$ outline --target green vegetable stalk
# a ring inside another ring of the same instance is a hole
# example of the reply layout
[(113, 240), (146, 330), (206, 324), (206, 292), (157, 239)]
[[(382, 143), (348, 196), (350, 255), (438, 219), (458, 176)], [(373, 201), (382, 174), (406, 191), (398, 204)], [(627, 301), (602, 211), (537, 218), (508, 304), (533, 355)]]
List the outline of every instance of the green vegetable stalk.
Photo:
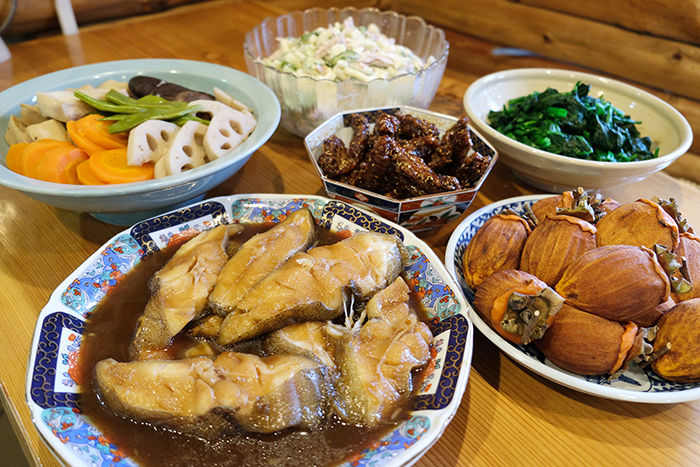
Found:
[(640, 137), (636, 124), (640, 124), (602, 98), (589, 97), (590, 85), (577, 82), (572, 91), (562, 93), (550, 87), (543, 92), (537, 92), (510, 100), (501, 111), (491, 111), (488, 115), (489, 123), (493, 128), (511, 138), (533, 147), (557, 154), (589, 160), (616, 162), (636, 161), (652, 159), (658, 157), (658, 148), (652, 148), (652, 140), (648, 137)]
[(97, 110), (109, 114), (104, 117), (105, 120), (115, 120), (113, 124), (109, 126), (109, 133), (117, 133), (129, 130), (148, 120), (168, 120), (180, 125), (192, 118), (208, 125), (208, 121), (198, 118), (195, 114), (200, 108), (181, 101), (170, 101), (158, 96), (150, 95), (135, 99), (111, 89), (105, 96), (106, 100), (95, 99), (80, 91), (75, 91), (74, 95)]

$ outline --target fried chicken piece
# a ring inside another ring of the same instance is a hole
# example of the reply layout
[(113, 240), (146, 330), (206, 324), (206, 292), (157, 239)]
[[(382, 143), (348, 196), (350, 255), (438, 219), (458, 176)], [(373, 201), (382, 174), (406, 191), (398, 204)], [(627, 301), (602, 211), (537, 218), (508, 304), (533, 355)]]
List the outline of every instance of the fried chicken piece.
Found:
[(461, 183), (464, 188), (474, 186), (486, 171), (490, 165), (491, 159), (475, 151), (470, 151), (461, 161), (457, 168), (454, 170), (454, 174)]
[(391, 167), (394, 158), (393, 153), (400, 149), (392, 137), (385, 135), (371, 137), (371, 149), (367, 152), (366, 159), (363, 163), (361, 168), (358, 172), (354, 185), (370, 191), (382, 191), (382, 188), (385, 183), (385, 176), (387, 172)]
[(444, 171), (449, 167), (458, 164), (468, 153), (471, 147), (471, 143), (467, 126), (467, 119), (465, 117), (460, 119), (451, 127), (446, 131), (441, 140), (435, 156), (429, 161), (429, 165), (433, 170)]
[(397, 174), (404, 179), (406, 188), (409, 192), (411, 196), (420, 196), (430, 194), (456, 190), (460, 190), (460, 184), (457, 178), (449, 175), (442, 175), (435, 172), (418, 156), (408, 149), (401, 147), (401, 149), (393, 153), (394, 157), (393, 162)]
[(335, 178), (341, 175), (346, 174), (354, 169), (358, 162), (349, 157), (347, 149), (344, 143), (339, 137), (333, 135), (323, 141), (322, 152), (318, 160), (318, 163), (324, 175), (330, 178)]
[(408, 114), (400, 114), (398, 116), (400, 123), (397, 136), (402, 139), (411, 140), (415, 138), (420, 138), (428, 136), (431, 137), (439, 138), (439, 131), (436, 125)]
[(407, 150), (411, 151), (415, 155), (420, 158), (430, 166), (429, 161), (431, 161), (439, 147), (440, 143), (440, 139), (432, 135), (428, 135), (406, 140), (399, 140), (400, 145)]
[(353, 135), (349, 143), (348, 152), (348, 157), (350, 161), (354, 161), (356, 165), (364, 160), (364, 156), (369, 147), (370, 139), (370, 126), (367, 118), (359, 114), (353, 114), (349, 116), (347, 124), (353, 129)]
[(398, 118), (392, 115), (386, 113), (382, 113), (376, 118), (375, 123), (374, 129), (372, 134), (375, 136), (384, 135), (388, 135), (392, 136), (397, 133), (401, 122)]
[(473, 186), (478, 181), (488, 168), (492, 158), (483, 155), (473, 149), (471, 141), (471, 131), (467, 125), (467, 118), (463, 117), (454, 124), (451, 128), (446, 131), (434, 156), (428, 164), (432, 169), (444, 173), (451, 173), (458, 179), (463, 187)]

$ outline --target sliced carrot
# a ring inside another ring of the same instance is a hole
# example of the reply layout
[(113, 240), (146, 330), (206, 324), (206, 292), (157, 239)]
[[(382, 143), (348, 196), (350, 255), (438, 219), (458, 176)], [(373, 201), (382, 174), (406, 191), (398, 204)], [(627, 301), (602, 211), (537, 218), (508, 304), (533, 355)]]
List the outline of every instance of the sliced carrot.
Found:
[(64, 156), (67, 160), (67, 162), (60, 173), (59, 178), (62, 183), (71, 184), (81, 184), (77, 176), (77, 166), (79, 163), (86, 162), (89, 156), (81, 148), (75, 148), (68, 152)]
[(78, 179), (81, 184), (86, 185), (101, 185), (108, 183), (97, 178), (90, 169), (89, 164), (89, 160), (85, 160), (76, 165), (76, 174)]
[(89, 114), (76, 121), (76, 124), (79, 128), (80, 133), (84, 136), (91, 142), (104, 149), (114, 149), (127, 146), (128, 138), (128, 134), (124, 132), (120, 133), (110, 133), (108, 128), (113, 122), (102, 120), (102, 115), (96, 114)]
[(6, 155), (6, 164), (9, 169), (17, 173), (22, 174), (22, 166), (21, 162), (23, 153), (25, 149), (30, 143), (15, 143), (10, 146)]
[(90, 169), (97, 178), (104, 180), (111, 184), (122, 183), (127, 183), (148, 180), (154, 178), (154, 167), (152, 163), (147, 163), (141, 166), (129, 166), (127, 163), (127, 152), (126, 148), (118, 148), (97, 152), (90, 155), (89, 162)]
[(81, 127), (74, 121), (68, 121), (66, 124), (67, 131), (70, 138), (74, 144), (84, 150), (89, 156), (96, 152), (102, 151), (106, 149), (94, 143), (88, 138), (84, 134)]
[(22, 168), (22, 174), (32, 178), (39, 178), (37, 175), (37, 168), (45, 153), (49, 150), (55, 148), (74, 148), (69, 142), (49, 139), (43, 139), (31, 143), (26, 147), (22, 154), (21, 164)]
[(56, 183), (78, 183), (77, 176), (75, 173), (75, 166), (80, 162), (87, 160), (88, 156), (82, 149), (70, 146), (71, 147), (57, 147), (46, 150), (43, 156), (37, 165), (35, 172), (38, 179)]

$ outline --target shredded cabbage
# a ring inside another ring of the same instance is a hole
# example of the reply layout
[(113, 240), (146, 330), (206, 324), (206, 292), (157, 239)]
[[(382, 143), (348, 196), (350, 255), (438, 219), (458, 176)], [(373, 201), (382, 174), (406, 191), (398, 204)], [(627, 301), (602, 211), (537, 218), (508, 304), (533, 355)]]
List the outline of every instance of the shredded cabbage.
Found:
[(387, 79), (404, 74), (413, 74), (430, 65), (435, 59), (431, 56), (425, 61), (408, 48), (397, 44), (394, 39), (382, 34), (376, 24), (356, 27), (351, 16), (342, 23), (337, 22), (326, 28), (322, 27), (306, 32), (299, 38), (277, 38), (280, 46), (273, 54), (261, 60), (263, 64), (294, 75), (339, 81), (354, 79), (361, 81), (368, 81), (379, 78)]

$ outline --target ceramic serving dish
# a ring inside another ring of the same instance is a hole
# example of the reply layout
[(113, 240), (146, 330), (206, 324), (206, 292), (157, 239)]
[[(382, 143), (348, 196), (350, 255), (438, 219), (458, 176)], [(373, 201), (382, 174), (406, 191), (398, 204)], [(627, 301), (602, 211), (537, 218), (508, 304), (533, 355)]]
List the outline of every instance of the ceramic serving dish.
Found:
[[(537, 68), (525, 68), (500, 71), (481, 77), (470, 85), (464, 96), (463, 103), (470, 121), (498, 150), (501, 160), (512, 169), (515, 175), (530, 185), (549, 192), (560, 192), (581, 186), (587, 189), (600, 189), (640, 181), (652, 174), (665, 168), (686, 152), (692, 143), (693, 135), (689, 124), (682, 114), (666, 102), (647, 92), (620, 81), (588, 73), (559, 69)], [(578, 81), (591, 85), (589, 96), (597, 98), (602, 97), (640, 123), (637, 127), (642, 136), (649, 136), (659, 149), (659, 158), (633, 162), (605, 162), (585, 160), (559, 155), (534, 148), (507, 137), (488, 125), (488, 112), (494, 110), (501, 110), (509, 100), (536, 92), (543, 92), (550, 86), (561, 92), (569, 92)]]
[(347, 145), (352, 137), (353, 132), (348, 123), (348, 117), (355, 113), (361, 113), (366, 116), (369, 122), (373, 123), (378, 115), (384, 112), (391, 114), (399, 112), (412, 115), (436, 125), (442, 136), (458, 119), (448, 115), (408, 106), (399, 106), (354, 110), (337, 114), (326, 121), (305, 137), (304, 142), (311, 161), (323, 183), (328, 196), (362, 207), (413, 231), (421, 231), (440, 226), (459, 217), (471, 203), (498, 158), (498, 154), (492, 145), (470, 126), (472, 150), (491, 158), (488, 168), (474, 186), (470, 188), (399, 200), (337, 181), (325, 176), (318, 164), (318, 160), (322, 152), (324, 140), (332, 135), (338, 136)]
[(81, 389), (76, 380), (76, 365), (86, 321), (97, 304), (116, 283), (146, 256), (166, 246), (173, 235), (189, 229), (203, 230), (225, 222), (278, 222), (291, 212), (307, 206), (320, 225), (335, 231), (355, 231), (366, 230), (395, 234), (403, 240), (411, 257), (404, 268), (407, 282), (425, 306), (434, 338), (432, 345), (436, 356), (435, 366), (419, 389), (410, 417), (373, 447), (358, 454), (349, 466), (393, 466), (412, 464), (438, 439), (457, 410), (467, 383), (471, 363), (473, 330), (469, 317), (469, 307), (459, 289), (431, 249), (408, 230), (345, 203), (316, 196), (258, 194), (213, 198), (138, 223), (111, 238), (58, 286), (39, 315), (32, 345), (27, 374), (26, 397), (34, 424), (45, 440), (64, 463), (73, 466), (116, 465), (135, 465), (135, 461), (128, 456), (128, 448), (116, 445), (107, 433), (102, 433), (80, 410)]
[[(357, 9), (352, 7), (340, 8), (314, 8), (303, 11), (295, 11), (279, 17), (269, 17), (245, 36), (244, 51), (248, 71), (273, 89), (280, 101), (282, 109), (281, 126), (302, 138), (322, 122), (338, 112), (356, 108), (375, 106), (410, 105), (425, 108), (429, 106), (435, 94), (445, 69), (449, 52), (449, 45), (442, 30), (428, 24), (420, 17), (403, 15), (390, 11), (381, 11), (374, 8)], [(377, 78), (370, 81), (351, 79), (340, 81), (298, 76), (290, 72), (284, 72), (263, 64), (261, 60), (274, 52), (280, 46), (276, 38), (299, 37), (306, 32), (341, 22), (349, 17), (353, 18), (355, 26), (361, 27), (376, 24), (383, 34), (395, 40), (396, 44), (406, 46), (426, 62), (432, 56), (431, 64), (419, 72), (402, 74), (390, 79)]]
[[(617, 379), (609, 380), (605, 375), (591, 376), (582, 376), (563, 370), (548, 360), (532, 345), (526, 346), (516, 345), (506, 340), (494, 331), (470, 308), (470, 318), (481, 333), (507, 355), (521, 365), (550, 380), (572, 389), (604, 398), (644, 403), (676, 403), (700, 399), (700, 383), (681, 383), (669, 381), (656, 375), (650, 368), (642, 368), (633, 362)], [(476, 211), (463, 220), (454, 231), (448, 243), (445, 258), (446, 265), (451, 274), (460, 284), (462, 290), (471, 304), (474, 293), (466, 284), (463, 277), (462, 258), (465, 248), (476, 232), (489, 218), (505, 210), (510, 210), (520, 215), (524, 214), (526, 208), (547, 195), (529, 195), (504, 200), (488, 205)]]
[(277, 127), (280, 119), (280, 107), (276, 97), (268, 87), (247, 74), (225, 66), (202, 62), (170, 59), (139, 59), (98, 63), (65, 69), (29, 80), (0, 92), (0, 153), (6, 154), (8, 147), (4, 138), (10, 115), (19, 115), (21, 103), (36, 104), (36, 92), (75, 88), (87, 84), (96, 86), (107, 80), (126, 81), (137, 75), (155, 76), (187, 87), (211, 93), (216, 86), (234, 96), (253, 110), (257, 120), (256, 129), (243, 143), (221, 158), (180, 174), (141, 182), (113, 185), (73, 185), (45, 182), (20, 175), (8, 169), (2, 156), (0, 167), (0, 184), (17, 190), (35, 199), (56, 207), (74, 211), (92, 213), (101, 220), (120, 225), (130, 225), (137, 221), (203, 198), (204, 193), (226, 180), (240, 169), (257, 149), (269, 139)]

